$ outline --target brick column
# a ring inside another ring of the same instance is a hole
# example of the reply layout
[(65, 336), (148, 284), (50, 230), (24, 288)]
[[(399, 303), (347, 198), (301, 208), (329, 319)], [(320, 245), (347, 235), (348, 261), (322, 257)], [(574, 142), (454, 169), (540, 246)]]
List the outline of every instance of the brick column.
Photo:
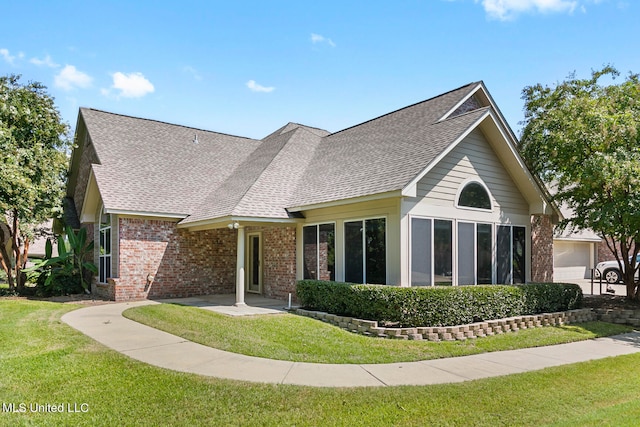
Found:
[(532, 282), (553, 282), (553, 224), (549, 215), (544, 215), (538, 214), (532, 216), (531, 225), (531, 278)]

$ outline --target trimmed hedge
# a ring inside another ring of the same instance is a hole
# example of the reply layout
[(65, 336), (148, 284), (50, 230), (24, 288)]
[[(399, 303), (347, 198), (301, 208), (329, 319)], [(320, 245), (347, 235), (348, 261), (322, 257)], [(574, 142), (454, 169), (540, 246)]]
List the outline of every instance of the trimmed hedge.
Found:
[(530, 314), (571, 310), (582, 307), (582, 291), (578, 285), (554, 283), (517, 285), (493, 285), (449, 287), (402, 287), (379, 285), (367, 285), (325, 281), (303, 280), (297, 282), (297, 296), (303, 308), (311, 310), (376, 321), (388, 324), (397, 324), (402, 327), (433, 326), (449, 326)]

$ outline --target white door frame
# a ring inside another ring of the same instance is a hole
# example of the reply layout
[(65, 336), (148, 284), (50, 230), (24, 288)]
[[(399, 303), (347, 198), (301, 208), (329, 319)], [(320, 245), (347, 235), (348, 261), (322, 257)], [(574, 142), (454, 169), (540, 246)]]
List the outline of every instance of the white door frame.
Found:
[[(247, 247), (246, 262), (247, 266), (246, 271), (246, 292), (253, 293), (261, 294), (263, 285), (263, 251), (262, 232), (251, 232), (247, 234)], [(256, 248), (258, 252), (256, 255), (255, 253)], [(255, 244), (257, 238), (257, 248)], [(257, 284), (256, 281), (256, 272), (257, 274)]]

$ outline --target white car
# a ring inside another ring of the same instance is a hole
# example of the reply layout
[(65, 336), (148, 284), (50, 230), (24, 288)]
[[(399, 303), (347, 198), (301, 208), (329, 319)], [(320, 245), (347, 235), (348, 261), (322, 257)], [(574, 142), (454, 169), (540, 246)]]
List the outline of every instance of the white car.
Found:
[[(619, 283), (622, 279), (622, 275), (619, 266), (618, 261), (614, 260), (597, 263), (594, 274), (595, 278), (600, 278), (601, 274), (606, 283), (613, 284)], [(640, 263), (640, 253), (636, 259), (636, 265)]]

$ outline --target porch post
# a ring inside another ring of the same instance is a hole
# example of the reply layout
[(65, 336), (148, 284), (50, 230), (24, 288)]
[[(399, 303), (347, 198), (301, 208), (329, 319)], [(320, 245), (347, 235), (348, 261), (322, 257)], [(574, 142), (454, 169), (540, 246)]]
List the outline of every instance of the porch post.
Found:
[(237, 222), (233, 225), (237, 230), (237, 258), (236, 281), (236, 301), (235, 306), (242, 306), (246, 305), (244, 300), (245, 262), (245, 231), (243, 226), (240, 226)]

